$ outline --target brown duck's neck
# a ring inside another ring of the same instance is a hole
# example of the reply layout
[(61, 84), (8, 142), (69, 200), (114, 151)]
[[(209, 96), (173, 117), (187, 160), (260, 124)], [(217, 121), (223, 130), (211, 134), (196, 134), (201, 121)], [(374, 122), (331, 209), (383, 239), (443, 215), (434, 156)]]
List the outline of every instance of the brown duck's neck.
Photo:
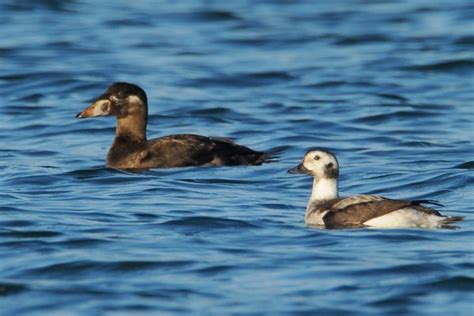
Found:
[(116, 134), (116, 138), (122, 138), (131, 140), (139, 142), (146, 141), (146, 133), (147, 117), (140, 115), (141, 116), (135, 115), (130, 115), (123, 118), (117, 118)]

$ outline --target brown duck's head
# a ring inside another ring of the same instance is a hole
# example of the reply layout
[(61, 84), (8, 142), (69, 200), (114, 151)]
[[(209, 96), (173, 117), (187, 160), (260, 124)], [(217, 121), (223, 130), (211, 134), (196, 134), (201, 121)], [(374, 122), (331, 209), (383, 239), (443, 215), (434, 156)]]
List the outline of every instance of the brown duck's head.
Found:
[(327, 150), (319, 148), (312, 148), (307, 151), (301, 163), (295, 167), (287, 171), (294, 174), (299, 173), (304, 173), (320, 179), (337, 179), (339, 174), (339, 165), (335, 155)]
[(99, 96), (91, 105), (81, 112), (76, 115), (76, 118), (85, 118), (99, 116), (107, 116), (112, 115), (118, 118), (125, 118), (129, 116), (147, 116), (147, 99), (146, 94), (143, 89), (134, 84), (123, 82), (115, 82), (107, 88), (106, 92)]

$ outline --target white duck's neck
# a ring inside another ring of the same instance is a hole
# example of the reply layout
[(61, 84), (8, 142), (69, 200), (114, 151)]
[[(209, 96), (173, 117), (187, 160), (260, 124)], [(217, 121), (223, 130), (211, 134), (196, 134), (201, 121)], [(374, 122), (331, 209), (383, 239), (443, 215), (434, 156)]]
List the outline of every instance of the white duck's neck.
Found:
[(334, 199), (338, 197), (338, 179), (318, 179), (314, 178), (312, 192), (309, 203), (317, 201), (328, 200)]

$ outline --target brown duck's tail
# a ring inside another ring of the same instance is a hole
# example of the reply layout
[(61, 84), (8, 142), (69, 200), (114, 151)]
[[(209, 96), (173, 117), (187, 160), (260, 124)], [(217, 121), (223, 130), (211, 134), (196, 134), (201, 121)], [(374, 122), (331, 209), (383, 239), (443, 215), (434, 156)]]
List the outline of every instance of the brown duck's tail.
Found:
[(271, 163), (279, 161), (280, 156), (281, 154), (285, 149), (285, 147), (276, 147), (271, 149), (260, 154), (260, 156), (256, 162), (256, 164)]
[(264, 152), (260, 151), (255, 151), (249, 148), (245, 147), (245, 151), (241, 150), (230, 157), (226, 157), (222, 159), (225, 165), (261, 165), (265, 163), (270, 163), (277, 162), (283, 149), (281, 148), (275, 148)]
[(283, 151), (284, 147), (278, 147), (265, 151), (257, 151), (245, 146), (240, 145), (229, 139), (213, 137), (210, 139), (213, 141), (215, 146), (213, 150), (214, 160), (214, 165), (225, 165), (229, 166), (242, 165), (260, 165), (264, 163), (268, 163), (277, 161), (281, 152)]

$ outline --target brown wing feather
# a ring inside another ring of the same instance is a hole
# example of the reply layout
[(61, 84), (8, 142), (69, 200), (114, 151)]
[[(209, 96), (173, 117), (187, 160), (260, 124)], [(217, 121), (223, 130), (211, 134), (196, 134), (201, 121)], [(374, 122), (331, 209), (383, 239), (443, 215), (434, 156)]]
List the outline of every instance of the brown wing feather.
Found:
[(149, 141), (148, 155), (144, 158), (143, 163), (148, 163), (162, 167), (172, 167), (189, 166), (202, 165), (210, 162), (213, 158), (212, 152), (216, 145), (214, 141), (207, 137), (196, 135), (190, 135), (184, 134), (182, 135), (170, 135)]
[(357, 195), (359, 196), (354, 196), (340, 199), (336, 200), (334, 204), (332, 205), (332, 209), (334, 209), (341, 210), (346, 208), (351, 205), (356, 204), (377, 201), (386, 200), (386, 199), (380, 196), (372, 195)]
[[(358, 195), (360, 196), (355, 196), (343, 198), (338, 198), (330, 200), (313, 202), (309, 208), (310, 210), (307, 217), (312, 217), (317, 213), (323, 212), (329, 210), (332, 212), (337, 212), (342, 211), (350, 206), (355, 204), (359, 204), (365, 202), (380, 201), (385, 199), (379, 196), (371, 195)], [(344, 215), (341, 214), (338, 218), (338, 219)]]
[(222, 138), (216, 138), (212, 137), (211, 140), (215, 142), (215, 149), (213, 150), (214, 160), (212, 163), (216, 165), (259, 165), (265, 162), (270, 160), (273, 156), (273, 154), (269, 152), (268, 153), (254, 150), (242, 145), (240, 145), (228, 139)]
[(264, 152), (255, 151), (245, 146), (239, 145), (228, 139), (224, 138), (216, 138), (190, 134), (183, 134), (181, 135), (171, 135), (152, 140), (149, 143), (150, 148), (143, 162), (164, 167), (174, 167), (204, 165), (249, 165), (260, 164), (265, 161), (266, 155)]

